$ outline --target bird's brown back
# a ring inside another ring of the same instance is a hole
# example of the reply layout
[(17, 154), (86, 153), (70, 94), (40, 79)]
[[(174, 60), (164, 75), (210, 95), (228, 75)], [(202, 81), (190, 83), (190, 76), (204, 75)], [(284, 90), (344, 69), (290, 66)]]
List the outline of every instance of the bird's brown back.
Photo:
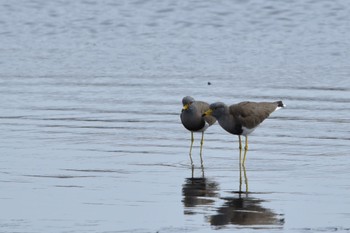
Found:
[(262, 122), (274, 111), (275, 111), (278, 106), (278, 102), (240, 102), (242, 103), (235, 104), (230, 106), (229, 109), (230, 113), (235, 119), (237, 121), (243, 126), (249, 128), (254, 128), (260, 124)]

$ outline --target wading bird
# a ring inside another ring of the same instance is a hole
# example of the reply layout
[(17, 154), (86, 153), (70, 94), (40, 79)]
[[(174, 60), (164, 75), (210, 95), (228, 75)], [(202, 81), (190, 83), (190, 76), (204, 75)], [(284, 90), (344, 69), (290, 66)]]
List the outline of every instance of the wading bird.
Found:
[(190, 155), (191, 164), (193, 167), (193, 161), (191, 156), (193, 143), (194, 141), (193, 132), (202, 132), (202, 136), (200, 144), (200, 152), (201, 162), (203, 166), (202, 151), (203, 144), (204, 138), (204, 131), (210, 126), (216, 122), (215, 117), (208, 115), (203, 115), (209, 108), (209, 104), (205, 102), (201, 101), (195, 101), (195, 99), (189, 96), (187, 96), (182, 99), (183, 106), (180, 117), (181, 117), (181, 121), (185, 128), (191, 132), (191, 142), (189, 155)]
[[(241, 135), (245, 136), (245, 150), (248, 151), (248, 135), (254, 131), (271, 113), (286, 106), (281, 101), (271, 102), (246, 102), (248, 101), (228, 106), (221, 102), (217, 102), (210, 105), (209, 109), (202, 116), (214, 116), (217, 120), (222, 128), (231, 134), (238, 135), (239, 139), (239, 148), (241, 151), (242, 147)], [(244, 164), (246, 157), (246, 153), (243, 160)]]

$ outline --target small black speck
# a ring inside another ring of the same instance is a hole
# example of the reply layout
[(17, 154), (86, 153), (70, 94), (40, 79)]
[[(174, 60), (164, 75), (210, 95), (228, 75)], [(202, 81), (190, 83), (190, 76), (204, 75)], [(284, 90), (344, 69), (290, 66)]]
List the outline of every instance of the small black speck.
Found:
[(209, 85), (211, 85), (211, 82), (206, 83)]

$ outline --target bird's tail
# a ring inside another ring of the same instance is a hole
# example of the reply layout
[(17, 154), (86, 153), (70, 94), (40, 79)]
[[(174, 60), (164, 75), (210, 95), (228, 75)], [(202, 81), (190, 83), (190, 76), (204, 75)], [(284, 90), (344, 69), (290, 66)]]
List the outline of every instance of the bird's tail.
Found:
[(277, 101), (275, 102), (277, 105), (277, 107), (275, 111), (280, 109), (286, 107), (285, 103), (284, 105), (282, 101)]
[(278, 106), (278, 107), (283, 108), (281, 107), (286, 107), (286, 105), (284, 105), (282, 101), (278, 101), (276, 102)]

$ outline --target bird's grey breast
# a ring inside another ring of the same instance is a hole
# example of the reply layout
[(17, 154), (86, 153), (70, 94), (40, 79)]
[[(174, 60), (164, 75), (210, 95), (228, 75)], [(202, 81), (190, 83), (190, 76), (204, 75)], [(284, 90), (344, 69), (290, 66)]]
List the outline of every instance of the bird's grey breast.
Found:
[(243, 130), (242, 129), (242, 124), (239, 122), (237, 118), (236, 118), (232, 115), (224, 115), (219, 118), (218, 121), (221, 127), (227, 131), (228, 132), (232, 134), (234, 134), (238, 135), (242, 134)]
[(205, 121), (204, 120), (199, 112), (197, 112), (195, 108), (191, 108), (191, 109), (186, 110), (181, 113), (181, 120), (185, 128), (191, 131), (198, 131), (202, 129), (205, 125)]

